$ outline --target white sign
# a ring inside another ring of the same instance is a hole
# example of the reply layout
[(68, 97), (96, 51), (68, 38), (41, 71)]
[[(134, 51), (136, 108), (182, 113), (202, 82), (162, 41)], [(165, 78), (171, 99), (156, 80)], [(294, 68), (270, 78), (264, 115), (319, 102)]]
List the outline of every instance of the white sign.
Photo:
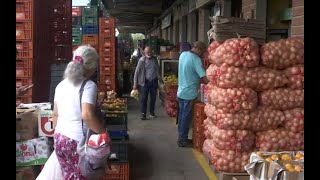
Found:
[(161, 29), (164, 29), (170, 26), (171, 24), (171, 12), (170, 14), (163, 18), (161, 24)]
[(54, 133), (53, 122), (53, 111), (51, 110), (40, 110), (38, 114), (38, 120), (39, 136), (42, 136), (53, 137)]

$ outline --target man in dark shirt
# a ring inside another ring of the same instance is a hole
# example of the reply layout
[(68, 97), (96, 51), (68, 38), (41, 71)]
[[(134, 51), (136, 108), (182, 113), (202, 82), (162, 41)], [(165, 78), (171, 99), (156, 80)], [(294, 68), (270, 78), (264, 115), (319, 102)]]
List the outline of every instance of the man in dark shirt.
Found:
[(152, 52), (151, 48), (147, 46), (144, 51), (144, 56), (142, 56), (139, 60), (135, 71), (134, 78), (134, 82), (133, 89), (138, 89), (138, 87), (141, 94), (141, 114), (142, 112), (141, 118), (142, 120), (146, 120), (146, 115), (148, 96), (150, 92), (150, 99), (151, 97), (150, 104), (150, 115), (151, 119), (156, 117), (154, 110), (155, 110), (155, 106), (158, 84), (158, 80), (162, 82), (162, 79), (160, 75), (159, 65), (157, 60), (153, 55), (152, 57)]

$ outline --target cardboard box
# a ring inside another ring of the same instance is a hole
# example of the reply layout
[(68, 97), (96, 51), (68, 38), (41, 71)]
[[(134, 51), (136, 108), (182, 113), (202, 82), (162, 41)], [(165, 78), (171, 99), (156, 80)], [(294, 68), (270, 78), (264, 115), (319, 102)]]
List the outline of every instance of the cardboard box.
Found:
[(23, 103), (18, 106), (17, 108), (25, 108), (32, 109), (36, 108), (34, 109), (39, 109), (46, 110), (51, 109), (51, 105), (52, 106), (50, 102), (45, 102), (41, 103), (35, 103), (23, 104)]
[(164, 51), (160, 52), (160, 58), (163, 59), (170, 59), (170, 51)]
[(175, 51), (170, 51), (170, 59), (177, 60), (179, 60), (180, 53)]
[(41, 138), (37, 138), (25, 141), (20, 142), (16, 142), (16, 166), (26, 166), (37, 165), (41, 165), (45, 164), (45, 163), (49, 157), (52, 151), (52, 149), (50, 145), (49, 140), (47, 137), (39, 137)]
[[(287, 171), (286, 171), (282, 173), (279, 168), (278, 170), (280, 171), (276, 173), (273, 171), (277, 171), (274, 169), (279, 167), (281, 165), (276, 166), (274, 165), (275, 161), (270, 161), (273, 163), (269, 163), (264, 159), (259, 156), (254, 152), (253, 152), (250, 157), (250, 163), (245, 166), (245, 170), (247, 171), (250, 176), (250, 180), (287, 180), (286, 178), (289, 176), (295, 176), (293, 175), (286, 175), (286, 177), (281, 177), (288, 173)], [(260, 152), (265, 156), (269, 156), (275, 154), (290, 154), (293, 158), (296, 153), (301, 152), (302, 151), (296, 151), (298, 152), (292, 151), (284, 151), (282, 152)], [(304, 160), (296, 160), (294, 161), (289, 161), (292, 162), (301, 162)], [(275, 177), (271, 177), (276, 174), (279, 173), (279, 175)], [(302, 179), (292, 179), (295, 180), (304, 180)], [(276, 162), (280, 162), (282, 161), (278, 161)]]
[(16, 167), (16, 180), (35, 180), (39, 174), (41, 170), (40, 171), (40, 166), (29, 166), (25, 167)]
[(39, 136), (42, 136), (53, 137), (54, 133), (53, 120), (53, 111), (51, 110), (40, 110), (38, 114), (38, 126)]
[(234, 180), (250, 180), (250, 176), (235, 176), (231, 179)]
[(273, 180), (304, 180), (304, 171), (300, 172), (292, 172), (286, 171), (285, 165), (286, 163), (290, 163), (294, 165), (302, 165), (303, 167), (303, 162), (299, 161), (272, 161), (269, 163), (268, 172), (268, 179)]
[(38, 110), (36, 109), (16, 109), (17, 114), (16, 117), (16, 141), (23, 141), (33, 139), (37, 137), (38, 137)]

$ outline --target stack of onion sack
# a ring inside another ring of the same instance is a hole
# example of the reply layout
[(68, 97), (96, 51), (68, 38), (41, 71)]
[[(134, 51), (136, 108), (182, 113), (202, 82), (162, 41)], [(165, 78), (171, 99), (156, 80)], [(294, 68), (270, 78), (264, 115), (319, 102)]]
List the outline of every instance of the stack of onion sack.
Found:
[(177, 108), (178, 110), (177, 103), (177, 95), (178, 85), (176, 84), (172, 84), (166, 83), (165, 86), (166, 97), (165, 98), (165, 106), (167, 114), (171, 117), (176, 117), (177, 115)]
[(277, 110), (281, 110), (284, 114), (285, 120), (281, 128), (257, 133), (256, 142), (257, 148), (262, 151), (275, 151), (298, 150), (304, 150), (304, 38), (289, 38), (273, 42), (267, 43), (261, 47), (261, 54), (262, 64), (266, 67), (272, 68), (276, 70), (284, 72), (288, 80), (288, 82), (285, 87), (272, 90), (269, 90), (259, 93), (259, 102), (261, 106), (271, 108)]
[(210, 82), (206, 87), (206, 95), (209, 103), (205, 106), (205, 111), (207, 118), (204, 122), (204, 126), (206, 139), (203, 145), (203, 151), (209, 158), (217, 170), (224, 172), (245, 172), (244, 165), (248, 164), (250, 155), (253, 152), (255, 143), (255, 134), (251, 129), (251, 125), (249, 121), (249, 117), (250, 113), (256, 110), (258, 101), (257, 92), (245, 84), (246, 70), (256, 67), (259, 63), (259, 48), (252, 38), (235, 38), (227, 40), (221, 44), (214, 42), (208, 48), (210, 62), (212, 63), (207, 70), (207, 76)]
[[(227, 40), (220, 45), (216, 44), (210, 45), (211, 49), (209, 56), (211, 64), (207, 71), (207, 76), (210, 81), (206, 88), (206, 92), (208, 103), (205, 108), (207, 119), (204, 121), (205, 125), (205, 134), (208, 139), (204, 142), (203, 151), (212, 158), (212, 162), (218, 170), (226, 172), (244, 172), (243, 164), (249, 163), (249, 157), (251, 153), (256, 147), (256, 134), (260, 134), (275, 129), (279, 128), (287, 122), (287, 116), (282, 109), (276, 109), (271, 106), (263, 105), (258, 101), (262, 93), (287, 87), (291, 81), (286, 72), (281, 70), (259, 65), (260, 59), (259, 48), (252, 38), (236, 38)], [(288, 146), (285, 150), (289, 150), (293, 146)], [(241, 166), (234, 166), (239, 164)]]

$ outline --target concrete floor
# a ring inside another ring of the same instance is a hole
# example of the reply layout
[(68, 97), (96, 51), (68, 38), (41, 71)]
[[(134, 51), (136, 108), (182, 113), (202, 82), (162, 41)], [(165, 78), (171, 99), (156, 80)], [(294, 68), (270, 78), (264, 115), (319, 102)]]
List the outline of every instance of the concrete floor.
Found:
[(129, 98), (128, 109), (128, 121), (129, 147), (130, 171), (130, 180), (208, 180), (208, 178), (204, 171), (196, 160), (191, 148), (179, 148), (176, 143), (177, 139), (177, 127), (170, 117), (166, 113), (164, 108), (160, 104), (160, 100), (157, 98), (156, 112), (155, 112), (158, 117), (155, 119), (142, 121), (140, 118), (139, 104), (136, 100)]

